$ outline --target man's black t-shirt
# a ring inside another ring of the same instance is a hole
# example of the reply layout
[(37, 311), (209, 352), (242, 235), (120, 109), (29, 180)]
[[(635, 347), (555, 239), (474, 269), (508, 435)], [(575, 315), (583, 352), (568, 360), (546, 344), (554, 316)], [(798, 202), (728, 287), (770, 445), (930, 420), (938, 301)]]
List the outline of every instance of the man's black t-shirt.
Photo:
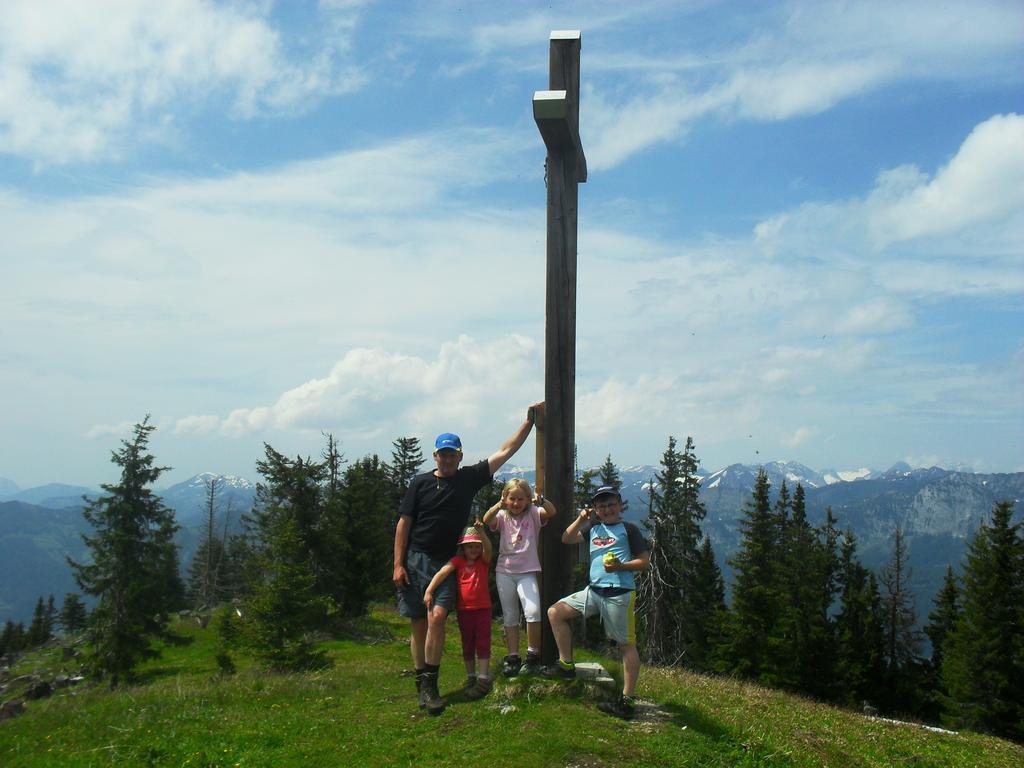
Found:
[(431, 472), (418, 475), (413, 478), (400, 506), (399, 515), (411, 517), (412, 521), (408, 550), (426, 553), (433, 558), (446, 560), (455, 554), (457, 540), (467, 524), (473, 499), (477, 492), (492, 480), (487, 459), (476, 464), (461, 468), (450, 478), (438, 477)]

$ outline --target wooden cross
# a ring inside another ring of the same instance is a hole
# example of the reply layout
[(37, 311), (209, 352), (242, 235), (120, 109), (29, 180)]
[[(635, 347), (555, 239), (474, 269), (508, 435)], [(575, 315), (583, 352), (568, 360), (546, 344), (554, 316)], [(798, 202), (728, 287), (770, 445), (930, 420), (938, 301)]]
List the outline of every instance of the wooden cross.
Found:
[(541, 553), (542, 576), (541, 595), (543, 612), (542, 663), (551, 664), (557, 659), (557, 650), (546, 614), (547, 608), (569, 592), (572, 562), (567, 547), (560, 542), (561, 533), (575, 514), (574, 502), (576, 293), (578, 184), (587, 181), (586, 162), (579, 136), (578, 123), (581, 36), (579, 31), (553, 31), (550, 36), (549, 90), (535, 92), (533, 100), (534, 116), (547, 150), (546, 169), (547, 203), (545, 373), (545, 400), (542, 435), (538, 435), (538, 442), (543, 441), (543, 467), (538, 466), (538, 486), (557, 508), (557, 515), (543, 530)]

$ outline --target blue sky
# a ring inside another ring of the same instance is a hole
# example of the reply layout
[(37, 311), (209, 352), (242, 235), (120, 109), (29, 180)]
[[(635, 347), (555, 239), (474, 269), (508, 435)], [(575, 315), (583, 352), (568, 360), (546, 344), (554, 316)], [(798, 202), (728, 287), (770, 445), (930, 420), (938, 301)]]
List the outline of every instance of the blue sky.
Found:
[[(818, 469), (886, 468), (898, 460), (994, 472), (1024, 470), (1024, 321), (1024, 12), (1018, 2), (637, 2), (625, 3), (171, 2), (7, 0), (0, 9), (0, 393), (0, 474), (23, 487), (49, 481), (93, 484), (114, 478), (109, 452), (147, 412), (158, 427), (151, 444), (171, 483), (205, 470), (253, 477), (264, 441), (289, 454), (318, 454), (329, 431), (349, 458), (389, 452), (393, 438), (457, 431), (471, 460), (494, 451), (543, 392), (544, 148), (530, 111), (533, 91), (547, 89), (549, 32), (582, 30), (581, 134), (591, 175), (580, 191), (576, 433), (582, 465), (656, 463), (670, 435), (693, 436), (705, 467), (788, 458)], [(532, 465), (532, 441), (516, 460)]]

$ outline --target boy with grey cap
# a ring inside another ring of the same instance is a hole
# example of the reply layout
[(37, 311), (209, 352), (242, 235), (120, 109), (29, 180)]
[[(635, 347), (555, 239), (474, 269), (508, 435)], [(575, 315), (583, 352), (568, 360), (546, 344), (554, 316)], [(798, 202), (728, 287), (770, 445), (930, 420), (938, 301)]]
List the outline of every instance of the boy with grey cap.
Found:
[(635, 631), (635, 573), (646, 569), (650, 563), (649, 546), (636, 525), (621, 520), (622, 500), (618, 489), (612, 486), (602, 486), (591, 496), (591, 506), (581, 511), (563, 533), (562, 542), (566, 544), (579, 544), (587, 537), (590, 558), (589, 583), (584, 589), (561, 599), (548, 609), (548, 616), (559, 653), (559, 661), (541, 672), (546, 678), (573, 679), (575, 675), (570, 621), (581, 616), (585, 618), (599, 614), (608, 637), (616, 642), (622, 655), (623, 669), (623, 692), (613, 701), (600, 704), (602, 711), (626, 719), (632, 718), (635, 710), (634, 695), (640, 668)]
[(475, 494), (492, 480), (494, 473), (522, 446), (533, 426), (536, 403), (529, 407), (526, 419), (513, 435), (487, 459), (467, 467), (459, 467), (462, 460), (462, 442), (456, 434), (444, 433), (437, 437), (433, 454), (437, 469), (413, 477), (401, 503), (395, 537), (393, 581), (398, 591), (399, 613), (411, 620), (411, 648), (420, 706), (432, 714), (440, 714), (447, 705), (438, 692), (438, 675), (444, 647), (445, 623), (448, 614), (455, 606), (455, 585), (453, 576), (448, 578), (433, 592), (433, 602), (429, 612), (423, 602), (424, 592), (435, 574), (455, 553), (457, 540), (467, 524)]

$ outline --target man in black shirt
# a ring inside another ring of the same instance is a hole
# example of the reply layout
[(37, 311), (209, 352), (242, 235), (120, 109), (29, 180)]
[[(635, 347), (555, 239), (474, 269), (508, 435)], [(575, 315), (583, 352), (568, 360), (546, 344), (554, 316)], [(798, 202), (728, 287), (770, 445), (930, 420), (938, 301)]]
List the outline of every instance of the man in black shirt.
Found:
[(434, 575), (455, 554), (457, 538), (467, 524), (474, 495), (492, 480), (494, 474), (524, 443), (532, 428), (538, 403), (529, 407), (526, 419), (514, 434), (489, 458), (467, 467), (460, 467), (463, 447), (457, 434), (445, 433), (437, 437), (433, 454), (437, 469), (413, 478), (401, 503), (395, 537), (393, 582), (397, 588), (400, 614), (411, 620), (411, 646), (420, 706), (432, 714), (439, 714), (446, 706), (437, 689), (438, 673), (444, 646), (446, 616), (455, 607), (456, 585), (454, 577), (447, 578), (434, 593), (432, 607), (428, 613), (423, 601), (424, 592)]

